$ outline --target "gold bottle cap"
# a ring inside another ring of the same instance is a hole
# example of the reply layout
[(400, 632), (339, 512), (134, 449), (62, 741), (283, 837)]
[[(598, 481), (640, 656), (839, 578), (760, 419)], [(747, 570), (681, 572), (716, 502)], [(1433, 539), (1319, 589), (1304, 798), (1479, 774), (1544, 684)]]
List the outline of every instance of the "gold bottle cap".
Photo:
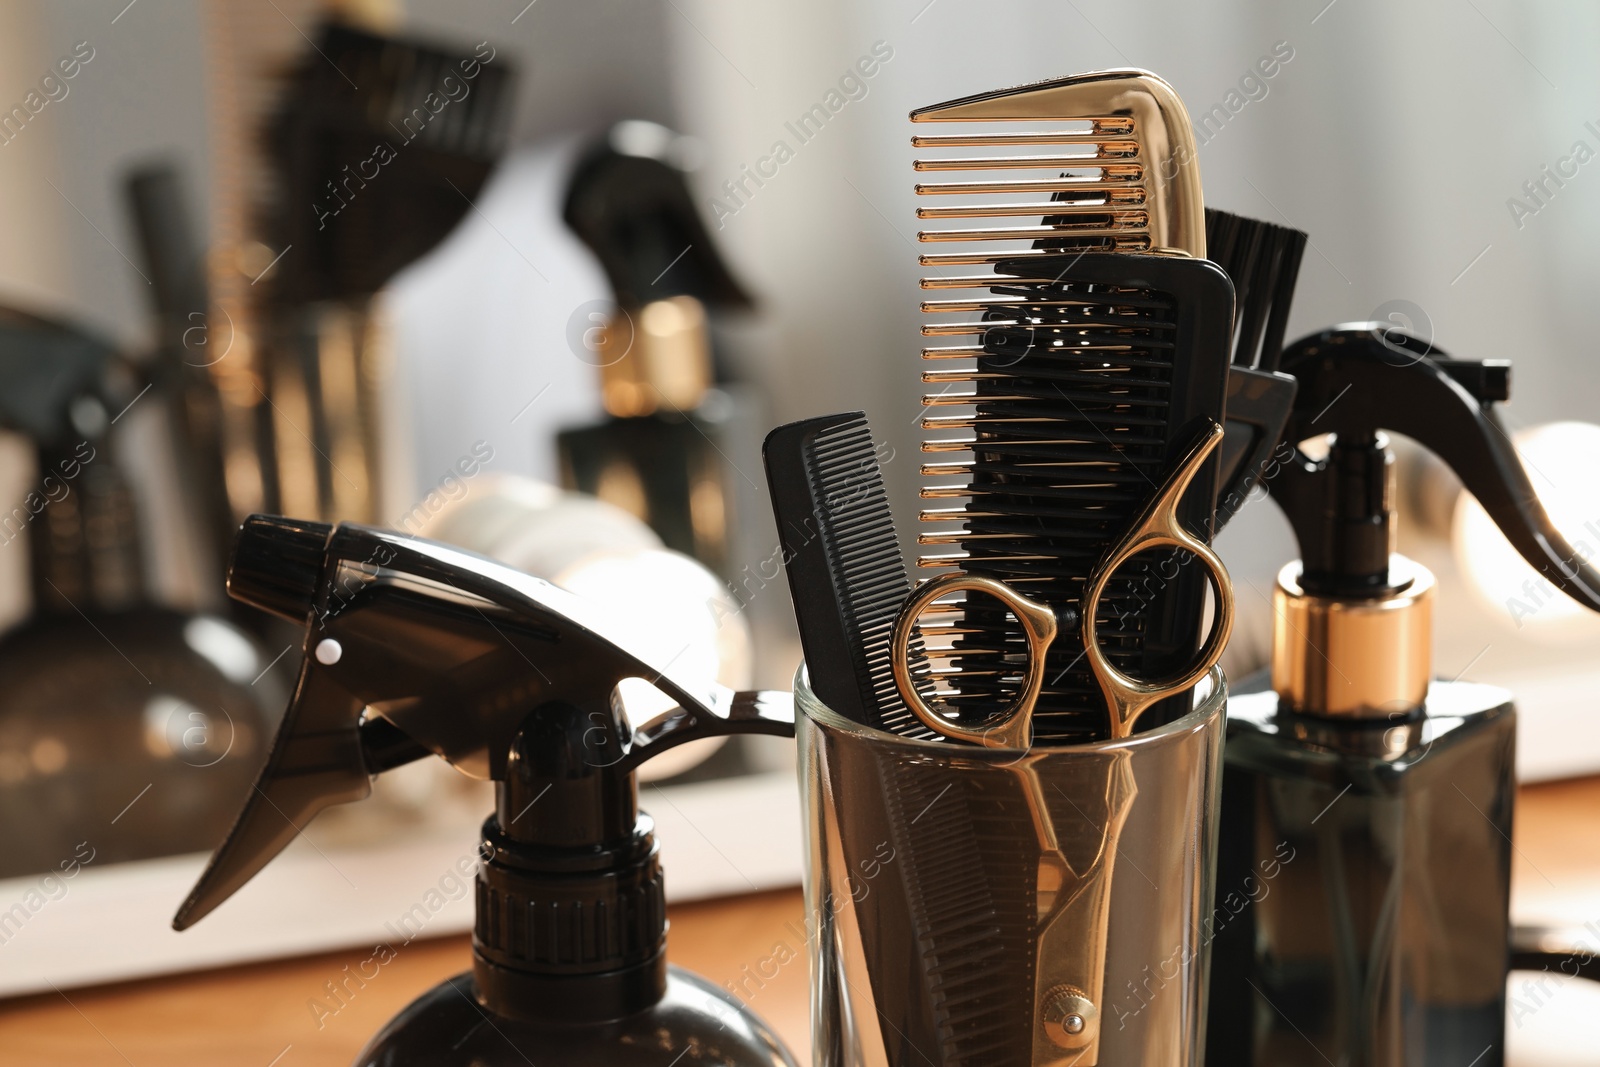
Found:
[(650, 415), (660, 409), (687, 411), (698, 407), (711, 382), (711, 363), (708, 325), (704, 305), (694, 297), (681, 295), (649, 303), (638, 309), (618, 308), (607, 324), (598, 354), (602, 370), (602, 400), (607, 411), (616, 418)]
[(1390, 557), (1390, 574), (1403, 588), (1391, 595), (1369, 599), (1335, 598), (1308, 593), (1300, 586), (1301, 561), (1290, 562), (1279, 574), (1274, 595), (1272, 685), (1285, 707), (1298, 713), (1336, 718), (1384, 718), (1421, 708), (1426, 698), (1431, 674), (1432, 609), (1435, 580), (1430, 570), (1396, 553)]

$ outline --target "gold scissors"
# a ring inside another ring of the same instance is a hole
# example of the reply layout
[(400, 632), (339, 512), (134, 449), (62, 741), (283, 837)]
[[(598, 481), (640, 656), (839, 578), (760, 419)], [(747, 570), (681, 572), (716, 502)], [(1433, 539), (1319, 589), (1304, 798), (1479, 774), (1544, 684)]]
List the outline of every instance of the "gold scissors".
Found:
[[(1031, 1067), (1093, 1067), (1098, 1063), (1112, 877), (1119, 839), (1138, 791), (1129, 750), (1116, 746), (1082, 753), (1069, 773), (1046, 753), (1027, 752), (1010, 768), (1018, 778), (1039, 846), (1035, 900), (1035, 982)], [(1089, 577), (1079, 611), (1085, 651), (1109, 707), (1112, 740), (1128, 738), (1140, 715), (1155, 702), (1189, 688), (1214, 669), (1234, 620), (1232, 590), (1225, 568), (1212, 550), (1181, 527), (1175, 511), (1187, 488), (1222, 438), (1222, 427), (1211, 421), (1160, 490), (1135, 519), (1128, 534), (1109, 550)], [(977, 576), (951, 575), (928, 581), (903, 607), (893, 629), (892, 655), (895, 680), (906, 703), (924, 724), (946, 736), (995, 748), (1026, 749), (1030, 746), (1033, 709), (1043, 684), (1046, 654), (1060, 627), (1053, 611), (996, 580)], [(956, 591), (990, 593), (1007, 606), (1018, 619), (1027, 638), (1029, 659), (1020, 695), (1007, 709), (977, 730), (959, 726), (937, 712), (912, 685), (909, 651), (917, 618), (938, 599)], [(1216, 622), (1194, 662), (1180, 674), (1150, 682), (1136, 680), (1113, 667), (1099, 647), (1094, 623), (1098, 603), (1112, 574), (1135, 554), (1161, 546), (1187, 549), (1204, 564), (1216, 601)], [(1064, 850), (1045, 780), (1076, 812), (1082, 831), (1098, 832), (1098, 847), (1075, 867)]]
[[(1188, 487), (1223, 438), (1223, 428), (1211, 420), (1160, 489), (1135, 518), (1128, 533), (1106, 553), (1088, 579), (1078, 612), (1084, 651), (1108, 706), (1111, 739), (1130, 737), (1140, 715), (1154, 703), (1192, 687), (1215, 666), (1232, 630), (1234, 611), (1232, 588), (1225, 566), (1209, 546), (1181, 526), (1176, 509)], [(1031, 744), (1033, 711), (1044, 682), (1046, 655), (1060, 628), (1052, 608), (1025, 597), (999, 580), (976, 575), (950, 574), (927, 581), (903, 606), (895, 622), (891, 642), (892, 666), (898, 690), (912, 712), (927, 726), (949, 738), (981, 744), (988, 747), (1025, 749)], [(1019, 695), (1010, 705), (975, 729), (957, 724), (927, 701), (914, 683), (909, 661), (917, 620), (936, 600), (963, 591), (990, 594), (1016, 616), (1028, 641), (1028, 662)], [(1194, 660), (1184, 670), (1168, 677), (1147, 681), (1130, 677), (1112, 664), (1098, 643), (1096, 617), (1100, 600), (1113, 574), (1136, 554), (1162, 547), (1187, 549), (1203, 565), (1214, 596), (1215, 618), (1208, 637)]]

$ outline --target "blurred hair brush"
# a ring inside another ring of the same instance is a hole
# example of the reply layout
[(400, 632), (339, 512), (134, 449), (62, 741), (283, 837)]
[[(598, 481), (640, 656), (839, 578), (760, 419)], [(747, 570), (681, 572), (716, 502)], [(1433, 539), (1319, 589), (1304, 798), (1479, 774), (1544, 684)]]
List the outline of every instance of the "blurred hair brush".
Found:
[[(918, 210), (919, 219), (1002, 219), (1005, 225), (922, 231), (920, 241), (968, 248), (921, 256), (924, 267), (988, 266), (990, 274), (924, 277), (923, 289), (987, 291), (971, 297), (923, 301), (923, 336), (965, 339), (960, 344), (924, 348), (923, 358), (944, 364), (921, 377), (942, 390), (925, 398), (926, 453), (924, 499), (965, 501), (925, 511), (921, 518), (947, 527), (918, 537), (921, 544), (955, 550), (924, 554), (920, 566), (995, 578), (1050, 606), (1069, 624), (1091, 569), (1161, 483), (1207, 419), (1221, 423), (1233, 325), (1233, 291), (1226, 273), (1205, 259), (1206, 235), (1192, 129), (1182, 103), (1168, 84), (1143, 70), (1111, 70), (974, 96), (912, 112), (913, 123), (984, 123), (980, 131), (913, 136), (914, 147), (939, 151), (915, 161), (918, 172), (1003, 172), (1008, 176), (917, 184), (917, 193), (941, 201)], [(1097, 629), (1111, 662), (1136, 678), (1163, 675), (1192, 656), (1201, 636), (1205, 580), (1176, 555), (1147, 553), (1121, 568), (1100, 601)], [(1004, 606), (977, 596), (921, 627), (948, 706), (979, 721), (1019, 687), (1027, 650)], [(1079, 649), (1064, 641), (1052, 646), (1033, 721), (1034, 742), (1059, 745), (1108, 737), (1106, 706)], [(1218, 481), (1214, 461), (1193, 482), (1179, 514), (1189, 529), (1210, 530)], [(1146, 729), (1188, 711), (1188, 697), (1180, 693), (1152, 709), (1141, 722)], [(985, 150), (1002, 145), (1049, 148), (1047, 155), (994, 156)]]
[(486, 41), (469, 53), (423, 41), (388, 37), (329, 22), (286, 80), (278, 110), (265, 132), (274, 177), (272, 199), (265, 214), (265, 239), (282, 257), (264, 281), (268, 354), (266, 373), (272, 416), (268, 509), (366, 521), (377, 521), (382, 339), (370, 313), (370, 300), (396, 273), (434, 248), (467, 215), (504, 146), (511, 105), (511, 69)]
[(389, 37), (331, 22), (320, 29), (315, 52), (308, 52), (289, 77), (277, 115), (266, 134), (282, 185), (267, 224), (273, 238), (301, 247), (302, 255), (286, 257), (271, 280), (275, 299), (293, 304), (368, 296), (378, 291), (394, 274), (436, 246), (466, 215), (504, 147), (511, 106), (511, 69), (485, 43), (472, 52), (443, 47), (434, 42)]

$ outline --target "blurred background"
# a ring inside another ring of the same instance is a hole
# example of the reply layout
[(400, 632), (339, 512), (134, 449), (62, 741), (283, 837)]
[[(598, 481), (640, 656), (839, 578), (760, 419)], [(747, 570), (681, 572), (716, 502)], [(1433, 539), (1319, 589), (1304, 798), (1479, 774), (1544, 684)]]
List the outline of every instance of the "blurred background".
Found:
[[(924, 0), (734, 3), (723, 0), (372, 0), (367, 3), (19, 0), (0, 6), (0, 416), (0, 617), (10, 630), (0, 651), (0, 791), (8, 878), (28, 879), (93, 840), (97, 865), (184, 856), (163, 878), (179, 886), (222, 832), (259, 763), (297, 665), (298, 638), (226, 603), (221, 579), (231, 525), (252, 510), (381, 525), (463, 544), (610, 603), (634, 637), (726, 684), (786, 687), (799, 660), (758, 449), (773, 424), (862, 407), (887, 446), (884, 470), (903, 537), (914, 533), (921, 396), (909, 110), (985, 90), (1116, 65), (1149, 68), (1173, 83), (1195, 119), (1207, 204), (1310, 233), (1289, 336), (1351, 320), (1379, 320), (1424, 336), (1452, 356), (1515, 359), (1515, 389), (1504, 411), (1544, 502), (1574, 542), (1600, 550), (1600, 367), (1590, 350), (1600, 330), (1600, 163), (1600, 10), (1577, 2), (1526, 7), (1499, 0), (1144, 3)], [(1599, 624), (1532, 577), (1439, 467), (1403, 451), (1401, 548), (1441, 574), (1436, 670), (1512, 687), (1525, 714), (1519, 758), (1527, 780), (1600, 770), (1600, 731), (1592, 723)], [(435, 832), (448, 850), (486, 809), (484, 795), (435, 767), (390, 786), (379, 814), (318, 830), (335, 850)], [(1286, 522), (1260, 499), (1233, 521), (1219, 545), (1240, 589), (1231, 674), (1265, 664), (1274, 573), (1297, 554)], [(690, 754), (665, 772), (665, 787), (755, 789), (774, 824), (793, 829), (792, 749), (743, 743)], [(704, 894), (794, 882), (799, 855), (780, 834), (767, 857), (742, 854), (679, 892)], [(239, 952), (239, 930), (221, 933), (210, 960)], [(705, 854), (750, 846), (734, 828)], [(348, 935), (333, 919), (305, 947)], [(712, 811), (729, 793), (695, 794)]]

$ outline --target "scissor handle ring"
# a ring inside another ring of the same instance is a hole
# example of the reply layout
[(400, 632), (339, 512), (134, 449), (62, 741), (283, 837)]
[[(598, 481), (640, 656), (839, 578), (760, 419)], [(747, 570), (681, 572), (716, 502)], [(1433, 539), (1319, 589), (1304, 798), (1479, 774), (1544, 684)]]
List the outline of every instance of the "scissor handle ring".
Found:
[[(1164, 488), (1126, 537), (1113, 548), (1092, 574), (1081, 603), (1082, 630), (1086, 653), (1108, 703), (1112, 739), (1129, 736), (1140, 713), (1158, 700), (1194, 685), (1216, 665), (1230, 636), (1234, 618), (1234, 601), (1231, 582), (1225, 566), (1212, 549), (1180, 525), (1176, 510), (1190, 482), (1223, 437), (1222, 427), (1214, 422), (1192, 448)], [(1188, 667), (1167, 677), (1148, 681), (1133, 678), (1114, 667), (1098, 644), (1096, 616), (1100, 598), (1116, 570), (1137, 554), (1161, 547), (1181, 548), (1193, 554), (1203, 565), (1214, 595), (1215, 618), (1208, 638)]]
[[(963, 574), (948, 574), (929, 580), (904, 603), (895, 621), (891, 638), (892, 669), (898, 689), (908, 707), (924, 725), (945, 736), (994, 748), (1026, 748), (1031, 742), (1032, 713), (1043, 683), (1048, 650), (1059, 628), (1054, 612), (1048, 607), (1025, 597), (997, 579)], [(986, 726), (978, 730), (958, 726), (928, 703), (914, 685), (908, 661), (914, 626), (921, 615), (935, 600), (958, 591), (986, 593), (996, 598), (1016, 616), (1022, 626), (1028, 645), (1028, 664), (1020, 695)]]

